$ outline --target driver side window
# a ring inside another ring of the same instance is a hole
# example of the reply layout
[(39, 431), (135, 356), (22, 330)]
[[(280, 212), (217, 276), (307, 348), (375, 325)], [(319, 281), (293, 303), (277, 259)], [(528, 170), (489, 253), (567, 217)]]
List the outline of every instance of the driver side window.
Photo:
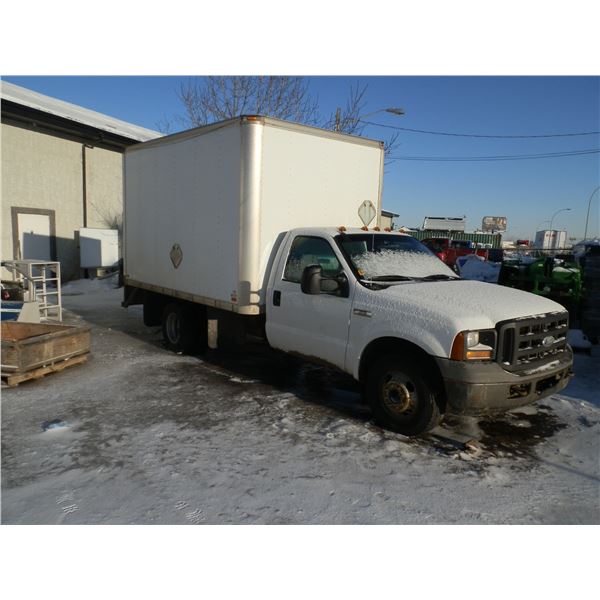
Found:
[(328, 278), (335, 278), (344, 271), (331, 246), (325, 239), (321, 238), (306, 236), (297, 236), (293, 242), (288, 257), (283, 276), (284, 280), (295, 283), (300, 283), (303, 271), (307, 266), (314, 265), (320, 265), (322, 268), (322, 276)]

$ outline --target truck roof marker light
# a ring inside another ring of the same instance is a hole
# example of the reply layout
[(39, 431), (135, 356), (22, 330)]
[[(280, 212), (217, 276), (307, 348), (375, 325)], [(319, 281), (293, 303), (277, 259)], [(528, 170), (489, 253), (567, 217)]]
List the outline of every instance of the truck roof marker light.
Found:
[(392, 231), (391, 227), (385, 227), (384, 230), (386, 232), (390, 232)]
[(372, 230), (378, 232), (382, 230), (377, 226), (372, 229)]
[(338, 227), (338, 231), (341, 233), (343, 233), (347, 231), (347, 229), (344, 225)]
[(363, 226), (362, 228), (361, 226), (361, 230), (366, 231), (368, 231), (368, 227), (367, 226)]

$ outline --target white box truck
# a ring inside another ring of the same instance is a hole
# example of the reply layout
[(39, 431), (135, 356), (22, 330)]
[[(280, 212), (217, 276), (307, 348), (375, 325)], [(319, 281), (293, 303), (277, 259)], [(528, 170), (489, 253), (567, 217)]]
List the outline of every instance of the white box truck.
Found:
[(384, 153), (383, 143), (259, 116), (244, 116), (133, 146), (125, 152), (124, 262), (125, 305), (143, 304), (146, 325), (162, 325), (164, 340), (172, 350), (188, 352), (226, 338), (242, 342), (246, 334), (262, 337), (271, 347), (339, 368), (364, 384), (365, 395), (379, 424), (407, 435), (421, 434), (435, 426), (445, 413), (474, 414), (498, 412), (535, 401), (567, 386), (571, 374), (572, 352), (567, 343), (568, 313), (557, 303), (529, 293), (475, 281), (461, 280), (423, 245), (409, 235), (379, 230)]

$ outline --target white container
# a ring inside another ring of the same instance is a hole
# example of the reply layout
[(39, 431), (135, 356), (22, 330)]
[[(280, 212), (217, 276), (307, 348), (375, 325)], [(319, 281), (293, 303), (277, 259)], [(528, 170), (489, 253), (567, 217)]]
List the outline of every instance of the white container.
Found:
[(264, 117), (240, 117), (212, 125), (187, 131), (130, 147), (125, 152), (124, 271), (126, 284), (171, 295), (244, 314), (258, 314), (264, 302), (270, 264), (283, 234), (292, 228), (331, 226), (361, 227), (358, 208), (367, 200), (376, 208), (376, 218), (370, 226), (380, 223), (384, 143)]
[(563, 230), (544, 230), (536, 232), (534, 247), (540, 249), (549, 250), (558, 249), (562, 249), (566, 247), (567, 237), (567, 232)]
[(114, 267), (118, 265), (119, 257), (119, 237), (118, 230), (93, 228), (79, 228), (80, 257), (80, 264), (81, 268), (103, 268)]

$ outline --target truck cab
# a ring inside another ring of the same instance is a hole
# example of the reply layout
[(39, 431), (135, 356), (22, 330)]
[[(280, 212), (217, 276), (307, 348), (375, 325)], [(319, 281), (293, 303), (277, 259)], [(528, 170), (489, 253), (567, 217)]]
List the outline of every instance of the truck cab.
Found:
[(408, 235), (360, 229), (310, 228), (288, 231), (277, 251), (266, 289), (266, 338), (272, 347), (334, 366), (364, 383), (366, 395), (377, 421), (387, 428), (412, 436), (433, 428), (445, 413), (472, 415), (499, 412), (541, 399), (566, 387), (571, 373), (572, 352), (567, 343), (568, 313), (560, 304), (525, 292), (486, 283), (462, 280), (426, 247)]

